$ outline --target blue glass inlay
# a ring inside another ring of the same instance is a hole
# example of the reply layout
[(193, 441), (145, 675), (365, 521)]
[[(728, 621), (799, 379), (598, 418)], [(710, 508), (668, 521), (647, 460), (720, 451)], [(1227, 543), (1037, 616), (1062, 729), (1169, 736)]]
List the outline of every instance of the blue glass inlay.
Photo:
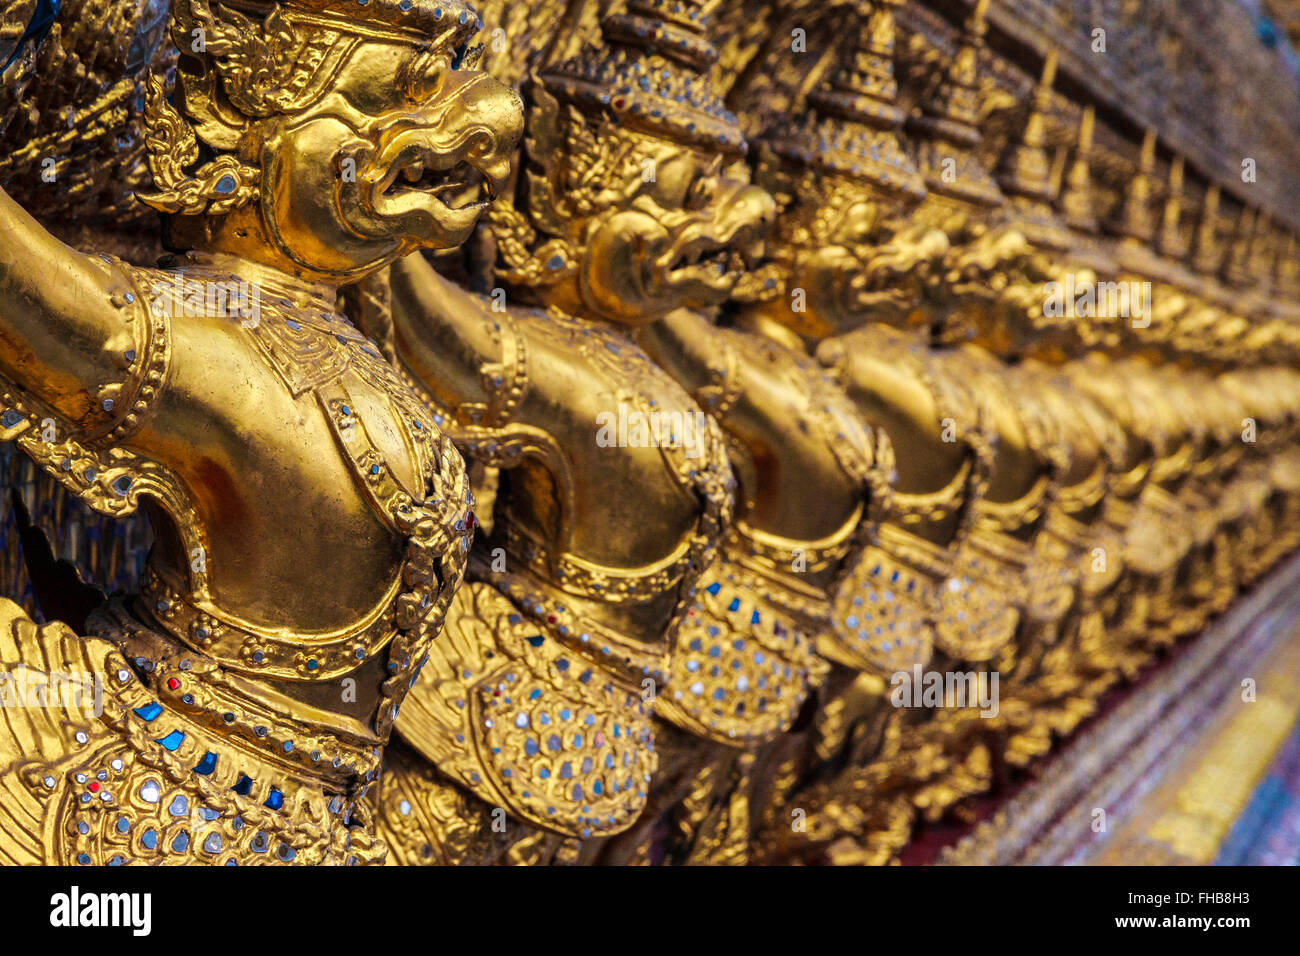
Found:
[(176, 751), (185, 738), (185, 734), (178, 730), (173, 730), (162, 738), (155, 741), (171, 752)]
[(162, 712), (162, 708), (160, 704), (156, 702), (151, 702), (141, 707), (135, 708), (133, 712), (147, 722), (154, 721)]

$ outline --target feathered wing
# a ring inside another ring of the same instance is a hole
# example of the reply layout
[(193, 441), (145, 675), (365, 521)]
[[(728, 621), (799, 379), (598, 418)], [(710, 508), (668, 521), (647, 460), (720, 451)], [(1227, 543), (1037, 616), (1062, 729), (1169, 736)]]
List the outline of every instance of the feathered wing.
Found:
[(465, 671), (481, 675), (487, 662), (485, 655), (497, 650), (502, 600), (486, 585), (471, 582), (463, 586), (454, 599), (445, 624), (414, 687), (403, 704), (396, 731), (417, 751), (435, 765), (453, 759), (458, 748), (452, 744), (455, 735), (463, 731), (466, 690)]
[[(62, 0), (44, 39), (30, 38), (0, 81), (0, 186), (57, 235), (76, 245), (77, 227), (102, 225), (124, 236), (137, 229), (156, 241), (157, 217), (133, 198), (135, 192), (152, 186), (144, 155), (142, 126), (145, 77), (151, 69), (161, 73), (177, 54), (166, 34), (170, 0)], [(0, 0), (0, 47), (4, 47), (12, 28), (8, 21), (25, 7), (21, 0)]]
[[(96, 638), (82, 638), (62, 623), (39, 627), (16, 605), (0, 597), (0, 731), (0, 865), (32, 865), (54, 862), (47, 852), (58, 844), (57, 835), (45, 832), (51, 818), (44, 793), (56, 789), (47, 782), (57, 780), (64, 771), (62, 763), (109, 730), (95, 717), (93, 685), (104, 671), (104, 657), (112, 646)], [(85, 694), (61, 693), (54, 688), (69, 687), (74, 680)], [(48, 689), (43, 698), (38, 697), (40, 686)]]
[(0, 65), (5, 65), (11, 62), (22, 47), (30, 32), (30, 27), (36, 15), (38, 4), (37, 0), (0, 0)]

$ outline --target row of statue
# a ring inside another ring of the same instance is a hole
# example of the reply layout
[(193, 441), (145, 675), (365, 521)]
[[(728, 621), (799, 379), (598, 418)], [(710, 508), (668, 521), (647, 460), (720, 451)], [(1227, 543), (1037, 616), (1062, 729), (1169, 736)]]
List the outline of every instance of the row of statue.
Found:
[[(145, 55), (141, 117), (147, 173), (130, 187), (134, 201), (159, 212), (169, 257), (154, 267), (67, 245), (0, 192), (0, 436), (72, 511), (147, 525), (153, 546), (133, 588), (105, 597), (52, 560), (29, 519), (21, 543), (37, 603), (0, 599), (0, 666), (13, 688), (47, 686), (47, 699), (0, 707), (0, 861), (23, 864), (555, 864), (885, 863), (897, 859), (919, 822), (949, 815), (1050, 751), (1119, 686), (1204, 625), (1300, 542), (1300, 264), (1294, 235), (1260, 209), (1225, 224), (1228, 188), (1209, 183), (1198, 218), (1183, 192), (1192, 172), (1148, 133), (1119, 208), (1102, 217), (1089, 164), (1099, 119), (1089, 106), (1061, 162), (1045, 131), (1057, 60), (1050, 50), (996, 165), (983, 151), (987, 0), (965, 5), (965, 24), (918, 102), (901, 107), (895, 73), (897, 0), (832, 4), (838, 29), (796, 108), (748, 136), (736, 105), (761, 94), (772, 62), (799, 55), (783, 33), (722, 89), (719, 50), (753, 11), (749, 0), (548, 0), (478, 11), (461, 0), (172, 0), (171, 55)], [(14, 43), (3, 82), (35, 94), (61, 32)], [(962, 706), (898, 690), (928, 674), (966, 674), (996, 698)], [(256, 291), (256, 313), (178, 307), (212, 301), (212, 289)], [(93, 699), (52, 693), (66, 675), (90, 675)]]

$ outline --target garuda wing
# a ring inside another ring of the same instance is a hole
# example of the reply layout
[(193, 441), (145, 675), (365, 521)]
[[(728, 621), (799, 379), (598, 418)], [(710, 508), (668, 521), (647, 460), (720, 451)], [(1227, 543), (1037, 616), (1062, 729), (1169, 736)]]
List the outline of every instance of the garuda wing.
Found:
[(58, 800), (64, 778), (84, 754), (112, 741), (116, 735), (96, 714), (95, 681), (101, 679), (115, 650), (110, 643), (94, 638), (82, 638), (62, 623), (39, 627), (13, 603), (0, 597), (0, 718), (0, 865), (34, 865), (67, 861), (58, 859), (59, 834), (48, 832), (59, 819), (52, 802)]

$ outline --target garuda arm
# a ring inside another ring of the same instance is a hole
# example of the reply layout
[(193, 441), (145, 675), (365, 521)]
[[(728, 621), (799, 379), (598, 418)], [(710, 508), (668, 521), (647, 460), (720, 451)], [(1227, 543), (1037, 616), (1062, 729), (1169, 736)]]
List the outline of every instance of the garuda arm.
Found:
[(34, 424), (24, 407), (33, 401), (73, 430), (73, 435), (60, 434), (58, 439), (99, 437), (111, 431), (128, 412), (133, 396), (127, 393), (130, 381), (139, 379), (148, 337), (143, 308), (135, 303), (140, 294), (121, 267), (111, 259), (88, 256), (71, 249), (54, 238), (4, 192), (0, 190), (0, 231), (7, 239), (0, 247), (0, 440), (16, 439)]
[[(488, 409), (494, 392), (492, 370), (502, 362), (501, 337), (492, 331), (505, 316), (493, 312), (484, 302), (441, 277), (421, 255), (415, 254), (396, 263), (391, 270), (394, 328), (397, 350), (410, 370), (439, 403), (450, 409), (465, 409), (464, 417), (469, 417), (475, 409)], [(474, 424), (490, 425), (491, 421), (481, 421)]]
[(439, 424), (469, 459), (488, 468), (513, 468), (529, 460), (541, 466), (556, 483), (558, 535), (566, 543), (577, 508), (573, 454), (575, 438), (565, 404), (555, 400), (559, 384), (537, 382), (550, 366), (537, 367), (536, 343), (529, 344), (518, 324), (527, 318), (512, 306), (498, 311), (496, 303), (472, 294), (441, 276), (420, 254), (412, 255), (396, 263), (391, 270), (392, 310), (395, 344), (399, 361), (417, 391), (422, 391), (452, 419)]

